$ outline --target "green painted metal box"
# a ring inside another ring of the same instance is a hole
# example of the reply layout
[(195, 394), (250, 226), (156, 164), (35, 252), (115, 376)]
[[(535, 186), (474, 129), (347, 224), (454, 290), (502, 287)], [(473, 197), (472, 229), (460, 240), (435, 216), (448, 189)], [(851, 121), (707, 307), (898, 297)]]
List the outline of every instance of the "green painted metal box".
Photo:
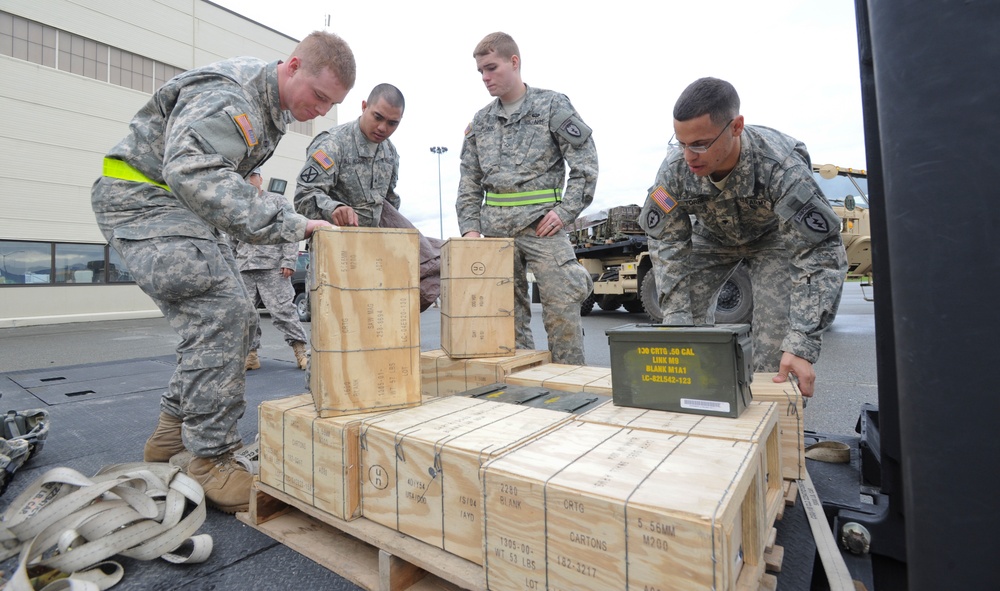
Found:
[(614, 405), (716, 416), (739, 417), (751, 400), (750, 383), (752, 379), (752, 346), (749, 324), (728, 324), (697, 326), (686, 326), (647, 324), (631, 324), (607, 330), (610, 348), (612, 389)]

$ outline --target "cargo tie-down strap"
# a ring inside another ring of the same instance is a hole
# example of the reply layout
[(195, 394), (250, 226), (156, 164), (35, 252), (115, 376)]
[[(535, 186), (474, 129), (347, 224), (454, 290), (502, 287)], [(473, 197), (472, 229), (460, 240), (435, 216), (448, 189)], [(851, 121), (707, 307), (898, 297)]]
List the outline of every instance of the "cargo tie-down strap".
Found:
[(47, 591), (52, 590), (101, 591), (115, 585), (125, 575), (121, 565), (107, 559), (117, 554), (139, 560), (150, 560), (160, 557), (175, 564), (204, 562), (212, 552), (212, 538), (206, 534), (194, 535), (206, 518), (205, 494), (198, 483), (167, 463), (132, 463), (107, 466), (91, 479), (70, 468), (55, 468), (44, 473), (12, 502), (0, 521), (0, 561), (20, 553), (19, 565), (4, 587), (4, 591)]
[(154, 181), (140, 171), (124, 161), (105, 157), (103, 161), (103, 176), (128, 181), (149, 183), (160, 187), (169, 192), (170, 188), (168, 185)]
[(547, 203), (557, 203), (562, 201), (562, 189), (556, 188), (514, 193), (494, 193), (486, 192), (486, 197), (485, 204), (489, 206), (501, 206), (499, 207), (531, 205)]

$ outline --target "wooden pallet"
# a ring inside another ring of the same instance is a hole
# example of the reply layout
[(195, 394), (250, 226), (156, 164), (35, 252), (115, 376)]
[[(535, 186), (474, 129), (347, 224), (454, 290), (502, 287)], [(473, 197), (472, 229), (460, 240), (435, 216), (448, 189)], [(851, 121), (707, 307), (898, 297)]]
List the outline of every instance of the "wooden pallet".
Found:
[(248, 513), (237, 513), (238, 519), (340, 575), (367, 591), (460, 591), (487, 591), (482, 567), (386, 527), (362, 518), (351, 521), (343, 521), (301, 502), (258, 481), (253, 492)]
[[(484, 572), (480, 566), (364, 518), (344, 521), (308, 505), (280, 491), (257, 481), (251, 496), (249, 511), (236, 514), (237, 519), (287, 546), (368, 591), (487, 591)], [(773, 530), (767, 545), (767, 571), (780, 572), (781, 547), (773, 545), (774, 534)], [(773, 591), (778, 584), (774, 574), (763, 573), (757, 591)]]

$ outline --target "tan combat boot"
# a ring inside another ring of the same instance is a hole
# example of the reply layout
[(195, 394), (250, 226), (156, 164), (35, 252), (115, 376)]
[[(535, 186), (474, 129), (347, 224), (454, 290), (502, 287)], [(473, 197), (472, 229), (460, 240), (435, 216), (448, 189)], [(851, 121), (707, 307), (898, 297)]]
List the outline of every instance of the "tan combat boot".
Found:
[(246, 358), (245, 365), (245, 370), (251, 370), (260, 369), (261, 366), (259, 358), (256, 350), (251, 350)]
[(181, 433), (182, 420), (161, 411), (156, 428), (145, 444), (143, 457), (145, 462), (166, 462), (174, 455), (185, 451)]
[(297, 341), (291, 345), (294, 352), (299, 369), (304, 370), (307, 368), (308, 362), (308, 356), (305, 349), (305, 342)]
[(200, 457), (194, 457), (187, 466), (187, 475), (197, 481), (202, 487), (209, 504), (219, 510), (226, 513), (233, 513), (248, 510), (252, 484), (254, 477), (235, 460), (231, 452), (219, 456), (206, 458)]

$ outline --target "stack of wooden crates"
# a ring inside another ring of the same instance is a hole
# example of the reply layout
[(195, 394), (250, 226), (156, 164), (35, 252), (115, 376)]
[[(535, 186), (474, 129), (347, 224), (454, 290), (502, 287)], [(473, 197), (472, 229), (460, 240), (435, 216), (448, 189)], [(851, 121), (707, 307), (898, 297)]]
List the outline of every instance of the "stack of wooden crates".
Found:
[(513, 267), (515, 262), (513, 238), (454, 238), (447, 241), (441, 249), (441, 349), (421, 353), (421, 394), (426, 397), (448, 396), (502, 381), (511, 373), (549, 363), (552, 357), (548, 351), (516, 350), (515, 335)]
[(610, 370), (550, 364), (548, 351), (514, 351), (513, 325), (512, 240), (452, 239), (442, 249), (442, 350), (419, 353), (419, 292), (416, 232), (408, 230), (341, 229), (318, 232), (313, 242), (313, 355), (309, 393), (260, 405), (260, 481), (337, 520), (367, 519), (482, 566), (489, 590), (522, 589), (698, 588), (737, 589), (763, 574), (762, 555), (773, 523), (782, 455), (776, 447), (781, 405), (756, 402), (737, 420), (614, 407), (611, 402), (577, 416), (548, 409), (449, 395), (496, 382), (561, 383), (568, 391), (580, 384), (602, 389)]

